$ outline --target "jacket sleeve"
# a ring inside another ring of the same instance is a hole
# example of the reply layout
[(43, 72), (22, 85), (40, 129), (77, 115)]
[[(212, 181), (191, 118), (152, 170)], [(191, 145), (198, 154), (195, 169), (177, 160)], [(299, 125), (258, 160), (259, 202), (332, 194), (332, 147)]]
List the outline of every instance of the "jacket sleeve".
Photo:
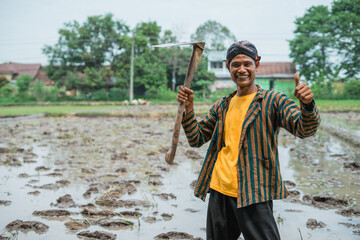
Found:
[(321, 121), (319, 112), (314, 100), (308, 105), (304, 105), (303, 103), (300, 103), (300, 107), (296, 105), (295, 101), (289, 98), (284, 94), (280, 94), (279, 100), (277, 101), (278, 105), (277, 117), (279, 126), (284, 128), (295, 136), (302, 138), (311, 136), (315, 134), (319, 126)]
[(196, 119), (194, 109), (193, 109), (183, 117), (182, 124), (184, 130), (190, 146), (193, 147), (200, 147), (211, 139), (218, 119), (218, 115), (217, 110), (218, 102), (216, 102), (211, 108), (206, 116), (199, 123)]

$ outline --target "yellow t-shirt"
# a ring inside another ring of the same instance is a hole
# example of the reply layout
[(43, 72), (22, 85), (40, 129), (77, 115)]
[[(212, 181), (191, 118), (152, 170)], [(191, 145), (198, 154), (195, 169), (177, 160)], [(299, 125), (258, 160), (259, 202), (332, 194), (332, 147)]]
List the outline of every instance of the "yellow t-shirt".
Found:
[(239, 149), (239, 143), (243, 124), (245, 116), (250, 105), (256, 93), (256, 92), (251, 94), (239, 97), (235, 95), (232, 98), (226, 114), (224, 129), (224, 136), (225, 146), (221, 150), (218, 155), (211, 178), (210, 187), (211, 188), (225, 195), (233, 197), (237, 197), (238, 188), (237, 175), (237, 169)]

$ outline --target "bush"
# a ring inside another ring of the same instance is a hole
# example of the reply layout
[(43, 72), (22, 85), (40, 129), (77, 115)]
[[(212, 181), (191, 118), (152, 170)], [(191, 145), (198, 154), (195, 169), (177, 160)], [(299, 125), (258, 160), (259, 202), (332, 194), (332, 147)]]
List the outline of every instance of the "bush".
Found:
[(30, 75), (25, 74), (16, 79), (16, 85), (18, 86), (19, 90), (19, 92), (23, 93), (28, 91), (31, 83), (32, 83), (33, 79)]
[(34, 96), (37, 101), (55, 101), (58, 99), (58, 95), (59, 89), (55, 86), (45, 86), (43, 82), (41, 81), (36, 81), (32, 87), (30, 89), (30, 93)]
[(310, 87), (314, 95), (314, 98), (317, 99), (323, 99), (332, 100), (343, 99), (343, 95), (339, 93), (336, 93), (340, 91), (336, 91), (330, 82), (323, 84), (315, 84)]
[(121, 101), (130, 99), (129, 98), (128, 90), (127, 89), (115, 88), (111, 88), (109, 91), (109, 99), (114, 100)]
[(9, 83), (9, 82), (5, 76), (0, 76), (0, 89), (5, 86), (5, 85)]
[(10, 83), (7, 84), (0, 88), (0, 96), (3, 97), (7, 98), (11, 97), (15, 97), (18, 94), (19, 90), (18, 86), (14, 84)]
[(92, 92), (91, 93), (91, 99), (95, 100), (96, 101), (107, 100), (109, 99), (108, 95), (109, 97), (108, 91), (107, 93), (106, 89), (98, 89), (100, 90), (96, 90)]
[(162, 89), (158, 89), (156, 94), (150, 94), (145, 98), (154, 101), (172, 102), (176, 102), (177, 92), (174, 92), (168, 89), (164, 89), (160, 88)]
[(345, 83), (344, 90), (344, 98), (351, 99), (360, 99), (360, 81), (358, 80), (353, 80), (346, 84)]

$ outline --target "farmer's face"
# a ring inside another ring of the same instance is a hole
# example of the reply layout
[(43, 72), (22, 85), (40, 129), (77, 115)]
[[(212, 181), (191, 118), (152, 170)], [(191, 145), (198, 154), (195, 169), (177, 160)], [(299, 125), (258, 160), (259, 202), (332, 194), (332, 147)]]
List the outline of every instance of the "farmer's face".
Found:
[(255, 62), (252, 58), (248, 56), (243, 54), (239, 54), (231, 60), (231, 61), (227, 66), (230, 73), (232, 79), (237, 86), (241, 88), (244, 87), (248, 87), (256, 84), (254, 82), (256, 74), (257, 68), (260, 65), (259, 61)]

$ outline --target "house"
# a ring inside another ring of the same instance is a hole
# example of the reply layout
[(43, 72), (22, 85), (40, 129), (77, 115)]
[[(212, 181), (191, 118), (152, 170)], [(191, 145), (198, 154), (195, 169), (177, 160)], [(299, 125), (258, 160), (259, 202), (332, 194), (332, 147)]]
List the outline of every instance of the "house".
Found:
[(21, 76), (26, 74), (31, 76), (34, 80), (38, 80), (43, 81), (45, 86), (50, 86), (54, 85), (54, 82), (50, 79), (49, 79), (47, 75), (42, 69), (41, 64), (32, 64), (12, 63), (2, 63), (4, 64), (0, 64), (0, 77), (4, 77), (9, 81), (13, 81), (17, 78)]
[[(263, 88), (266, 89), (273, 89), (277, 91), (285, 92), (293, 91), (294, 87), (294, 75), (296, 71), (295, 66), (290, 62), (261, 62), (256, 74), (256, 78), (255, 82)], [(231, 79), (230, 75), (226, 66), (226, 51), (211, 51), (207, 53), (208, 61), (208, 70), (214, 73), (216, 78), (215, 83), (209, 88), (213, 91), (223, 88), (234, 88), (235, 85)]]

